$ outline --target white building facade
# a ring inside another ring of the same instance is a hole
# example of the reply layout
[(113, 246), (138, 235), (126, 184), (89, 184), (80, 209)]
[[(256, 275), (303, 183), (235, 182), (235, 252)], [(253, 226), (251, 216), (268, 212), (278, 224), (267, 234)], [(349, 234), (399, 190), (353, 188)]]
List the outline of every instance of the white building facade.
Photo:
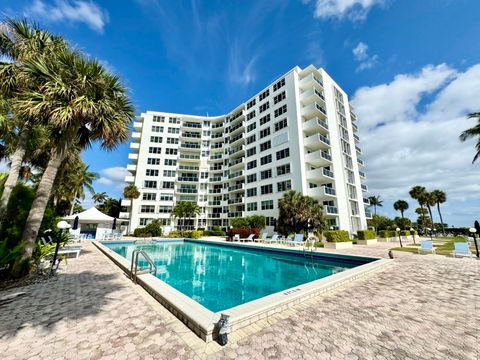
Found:
[(311, 65), (304, 69), (296, 67), (226, 115), (212, 117), (187, 115), (150, 111), (141, 114), (133, 125), (129, 170), (132, 175), (126, 177), (125, 181), (136, 185), (141, 194), (138, 199), (122, 201), (129, 211), (120, 214), (121, 218), (130, 220), (129, 232), (158, 218), (164, 226), (176, 226), (177, 220), (172, 219), (171, 212), (176, 203), (183, 201), (197, 202), (202, 213), (195, 219), (187, 220), (188, 227), (211, 229), (214, 225), (226, 229), (233, 218), (259, 214), (267, 216), (267, 225), (274, 226), (278, 217), (278, 201), (287, 190), (292, 189), (315, 198), (322, 204), (330, 226), (352, 232), (367, 228), (366, 220), (369, 214), (366, 208), (368, 201), (364, 195), (368, 188), (361, 182), (366, 176), (361, 170), (363, 166), (355, 116), (345, 93), (324, 70)]

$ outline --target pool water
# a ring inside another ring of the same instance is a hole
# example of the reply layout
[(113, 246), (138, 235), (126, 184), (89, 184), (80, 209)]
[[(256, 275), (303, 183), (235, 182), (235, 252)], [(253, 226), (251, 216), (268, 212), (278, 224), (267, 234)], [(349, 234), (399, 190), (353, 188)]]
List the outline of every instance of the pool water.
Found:
[[(156, 277), (168, 284), (213, 312), (221, 311), (275, 293), (331, 275), (363, 264), (370, 261), (362, 258), (316, 258), (306, 257), (301, 254), (287, 254), (279, 252), (202, 243), (195, 241), (160, 241), (155, 243), (136, 245), (132, 242), (128, 243), (102, 243), (131, 262), (132, 250), (141, 248), (147, 252), (155, 263), (157, 267)], [(142, 267), (147, 266), (147, 262), (139, 262)]]

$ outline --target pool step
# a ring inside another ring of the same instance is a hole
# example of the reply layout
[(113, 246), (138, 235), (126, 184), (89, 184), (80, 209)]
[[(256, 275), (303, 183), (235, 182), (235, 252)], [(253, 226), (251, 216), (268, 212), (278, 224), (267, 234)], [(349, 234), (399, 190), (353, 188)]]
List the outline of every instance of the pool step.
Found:
[(139, 259), (139, 257), (141, 254), (148, 263), (149, 264), (148, 273), (155, 275), (157, 271), (157, 267), (154, 263), (153, 261), (148, 254), (148, 253), (143, 250), (139, 249), (135, 249), (132, 253), (131, 265), (131, 269), (130, 273), (132, 281), (137, 284), (137, 275), (140, 274), (146, 273), (146, 269), (139, 269), (138, 265)]

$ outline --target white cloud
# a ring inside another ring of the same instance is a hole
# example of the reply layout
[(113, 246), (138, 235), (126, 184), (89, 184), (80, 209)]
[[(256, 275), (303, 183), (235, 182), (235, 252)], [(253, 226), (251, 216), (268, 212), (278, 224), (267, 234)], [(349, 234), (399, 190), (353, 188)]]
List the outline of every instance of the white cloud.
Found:
[[(385, 4), (385, 0), (315, 0), (315, 11), (314, 16), (321, 19), (336, 18), (340, 19), (347, 18), (354, 21), (364, 20), (373, 6)], [(310, 1), (302, 1), (306, 3)]]
[(359, 62), (359, 66), (357, 67), (357, 71), (360, 71), (371, 68), (376, 64), (378, 59), (378, 55), (374, 54), (376, 55), (370, 56), (368, 53), (368, 45), (360, 41), (356, 47), (352, 49), (352, 52), (356, 61)]
[(479, 166), (471, 164), (474, 153), (474, 141), (463, 143), (459, 141), (459, 134), (465, 129), (471, 127), (474, 123), (466, 118), (467, 113), (478, 109), (478, 98), (480, 98), (480, 63), (462, 72), (443, 64), (437, 66), (427, 65), (417, 74), (398, 74), (391, 82), (371, 87), (364, 87), (357, 90), (352, 99), (352, 103), (359, 119), (360, 135), (368, 179), (367, 183), (371, 194), (381, 194), (386, 200), (393, 201), (402, 198), (410, 201), (412, 211), (416, 206), (407, 193), (413, 185), (426, 186), (428, 190), (441, 189), (447, 192), (446, 213), (459, 215), (462, 204), (480, 199)]
[(100, 178), (96, 182), (100, 184), (114, 187), (116, 190), (120, 191), (124, 188), (125, 184), (125, 176), (130, 176), (131, 174), (126, 168), (122, 167), (111, 167), (100, 170)]
[(109, 20), (107, 12), (99, 7), (97, 4), (91, 1), (75, 0), (71, 1), (67, 0), (55, 0), (54, 4), (50, 5), (41, 0), (34, 0), (32, 5), (25, 9), (25, 13), (27, 16), (38, 17), (46, 21), (59, 22), (73, 22), (84, 23), (92, 29), (99, 32), (103, 32), (104, 27)]

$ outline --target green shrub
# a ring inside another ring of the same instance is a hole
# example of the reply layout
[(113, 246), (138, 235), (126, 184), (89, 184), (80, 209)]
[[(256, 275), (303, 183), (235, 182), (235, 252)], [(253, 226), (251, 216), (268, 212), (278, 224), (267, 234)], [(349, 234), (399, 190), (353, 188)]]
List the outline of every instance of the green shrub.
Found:
[(150, 237), (161, 236), (162, 234), (162, 230), (160, 222), (156, 219), (151, 222), (144, 227), (136, 228), (134, 231), (134, 236), (137, 237)]
[(391, 230), (382, 230), (380, 231), (379, 232), (379, 237), (384, 238), (391, 238), (398, 237), (398, 235), (397, 231)]
[(358, 231), (357, 232), (358, 240), (365, 240), (374, 239), (376, 238), (376, 234), (375, 231), (371, 230), (360, 230)]
[(203, 236), (203, 231), (197, 230), (174, 230), (169, 233), (168, 237), (171, 238), (183, 238), (198, 239)]
[(407, 230), (401, 230), (400, 233), (401, 236), (409, 236), (411, 235), (411, 231)]
[(231, 220), (231, 225), (233, 229), (240, 229), (257, 228), (261, 229), (265, 227), (266, 223), (266, 217), (262, 215), (251, 215), (253, 216), (249, 216), (240, 218), (235, 218)]
[(351, 241), (349, 237), (349, 235), (348, 231), (342, 230), (329, 230), (324, 232), (325, 237), (328, 243), (329, 242), (346, 242)]
[[(210, 230), (204, 230), (203, 232), (203, 236), (226, 236), (226, 232), (222, 231), (219, 226), (215, 226)], [(199, 228), (198, 230), (200, 230)]]

